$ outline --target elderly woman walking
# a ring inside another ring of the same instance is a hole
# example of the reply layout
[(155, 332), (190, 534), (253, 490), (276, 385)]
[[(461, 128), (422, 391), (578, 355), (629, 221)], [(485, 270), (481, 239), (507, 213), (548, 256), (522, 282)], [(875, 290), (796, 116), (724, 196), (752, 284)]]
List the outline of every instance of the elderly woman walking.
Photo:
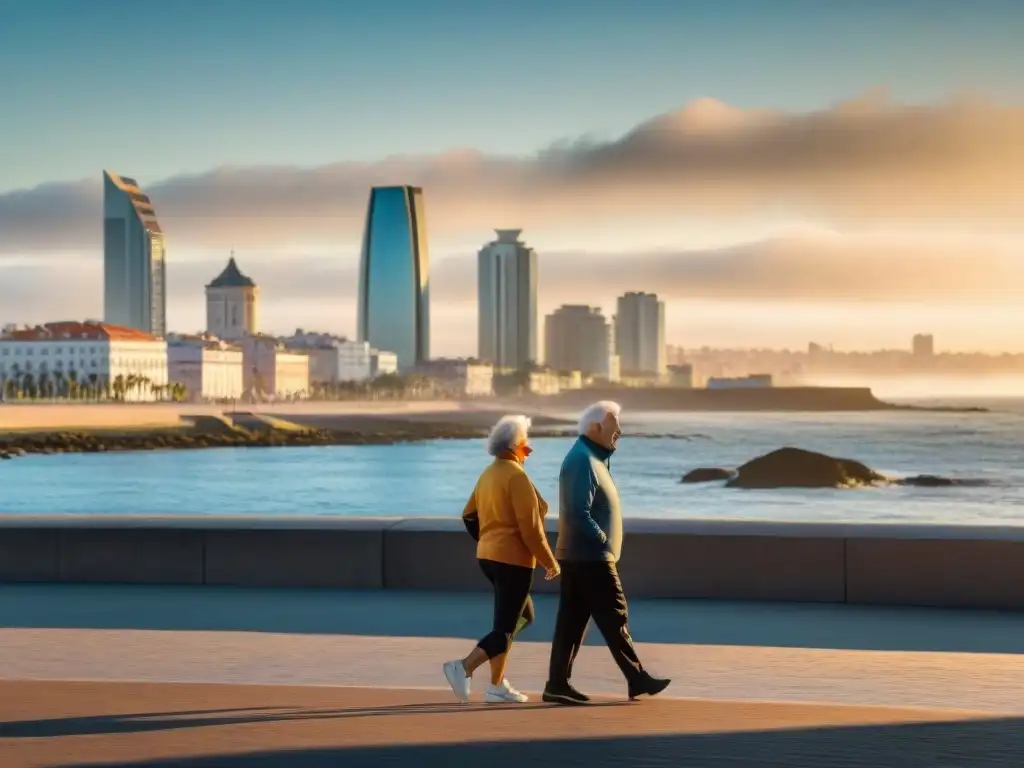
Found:
[(477, 558), (483, 572), (494, 588), (493, 627), (466, 658), (445, 663), (442, 671), (459, 701), (469, 702), (472, 673), (486, 662), (490, 665), (490, 682), (483, 697), (486, 702), (526, 702), (528, 697), (515, 689), (504, 676), (507, 658), (514, 637), (533, 620), (534, 612), (530, 593), (534, 571), (538, 561), (546, 570), (545, 578), (549, 580), (558, 576), (560, 569), (548, 544), (543, 523), (548, 507), (526, 473), (523, 465), (532, 452), (528, 437), (531, 420), (524, 416), (505, 416), (495, 425), (488, 438), (488, 451), (495, 459), (481, 474), (463, 513), (464, 524), (477, 541)]

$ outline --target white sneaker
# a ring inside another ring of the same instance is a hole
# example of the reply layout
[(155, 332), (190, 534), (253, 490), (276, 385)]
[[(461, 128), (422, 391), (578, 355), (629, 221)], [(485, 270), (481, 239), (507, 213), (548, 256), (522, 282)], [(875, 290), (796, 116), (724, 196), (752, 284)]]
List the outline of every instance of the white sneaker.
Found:
[(465, 668), (461, 660), (455, 660), (443, 664), (443, 672), (453, 692), (460, 701), (468, 704), (471, 690), (471, 678), (466, 675)]
[(490, 703), (523, 703), (528, 701), (528, 696), (518, 691), (511, 685), (507, 679), (503, 679), (499, 685), (488, 684), (485, 695), (484, 701)]

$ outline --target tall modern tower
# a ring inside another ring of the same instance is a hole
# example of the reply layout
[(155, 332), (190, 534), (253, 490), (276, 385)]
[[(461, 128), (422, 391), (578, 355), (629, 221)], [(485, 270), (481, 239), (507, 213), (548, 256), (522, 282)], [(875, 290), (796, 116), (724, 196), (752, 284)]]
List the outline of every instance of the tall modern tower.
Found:
[(408, 186), (373, 187), (370, 193), (360, 263), (357, 328), (358, 340), (368, 342), (374, 348), (394, 352), (400, 369), (406, 369), (429, 360), (429, 258), (422, 188)]
[(519, 240), (521, 229), (497, 230), (497, 239), (483, 247), (478, 255), (478, 356), (500, 368), (522, 369), (529, 363), (537, 362), (537, 253)]
[(134, 179), (104, 171), (104, 317), (106, 322), (139, 330), (161, 338), (166, 336), (166, 279), (164, 235), (149, 197), (142, 192)]
[(665, 327), (664, 303), (659, 301), (656, 294), (640, 292), (629, 292), (618, 298), (615, 322), (615, 352), (619, 356), (622, 373), (662, 375), (666, 372)]

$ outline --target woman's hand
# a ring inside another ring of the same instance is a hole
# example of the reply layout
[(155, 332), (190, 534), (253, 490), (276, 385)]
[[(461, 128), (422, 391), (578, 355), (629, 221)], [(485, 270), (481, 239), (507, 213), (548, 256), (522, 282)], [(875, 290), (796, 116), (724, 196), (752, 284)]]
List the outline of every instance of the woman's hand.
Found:
[(560, 566), (556, 563), (554, 567), (546, 569), (545, 580), (549, 581), (554, 579), (560, 575)]

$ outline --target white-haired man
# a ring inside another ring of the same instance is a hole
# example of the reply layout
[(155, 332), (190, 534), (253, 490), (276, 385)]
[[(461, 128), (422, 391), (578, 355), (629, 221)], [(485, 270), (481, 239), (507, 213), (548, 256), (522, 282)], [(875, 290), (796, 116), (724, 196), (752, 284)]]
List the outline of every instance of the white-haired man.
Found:
[(564, 459), (559, 476), (559, 530), (555, 553), (561, 567), (560, 600), (551, 652), (548, 680), (543, 693), (543, 701), (565, 704), (584, 704), (590, 699), (570, 684), (574, 660), (582, 644), (590, 619), (594, 619), (627, 682), (629, 698), (660, 693), (670, 684), (670, 680), (654, 677), (645, 670), (638, 658), (629, 632), (627, 603), (617, 569), (622, 543), (622, 518), (618, 494), (610, 472), (610, 459), (621, 433), (619, 404), (603, 400), (587, 408), (579, 420), (579, 437)]

